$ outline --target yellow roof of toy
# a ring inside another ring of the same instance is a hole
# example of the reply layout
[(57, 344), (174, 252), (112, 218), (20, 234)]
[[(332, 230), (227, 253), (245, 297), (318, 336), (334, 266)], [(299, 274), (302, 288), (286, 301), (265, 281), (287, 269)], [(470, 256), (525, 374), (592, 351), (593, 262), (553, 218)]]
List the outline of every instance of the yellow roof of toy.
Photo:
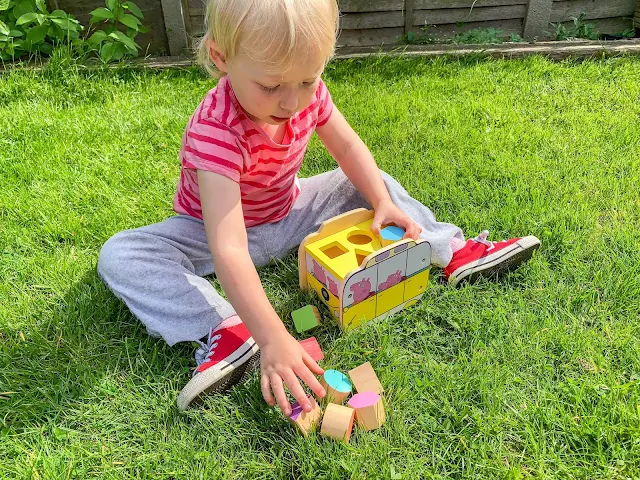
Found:
[(358, 268), (366, 256), (382, 248), (378, 236), (370, 230), (372, 219), (371, 219), (306, 245), (305, 250), (312, 255), (339, 280), (343, 279), (348, 273)]

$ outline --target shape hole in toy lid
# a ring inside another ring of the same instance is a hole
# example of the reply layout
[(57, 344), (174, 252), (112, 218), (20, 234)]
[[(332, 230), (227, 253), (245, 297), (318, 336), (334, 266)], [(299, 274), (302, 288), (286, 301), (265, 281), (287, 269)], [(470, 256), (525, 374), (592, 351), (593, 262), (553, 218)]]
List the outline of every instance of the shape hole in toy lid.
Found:
[(370, 234), (363, 230), (357, 230), (348, 235), (347, 240), (351, 243), (357, 245), (366, 245), (372, 242), (373, 238)]

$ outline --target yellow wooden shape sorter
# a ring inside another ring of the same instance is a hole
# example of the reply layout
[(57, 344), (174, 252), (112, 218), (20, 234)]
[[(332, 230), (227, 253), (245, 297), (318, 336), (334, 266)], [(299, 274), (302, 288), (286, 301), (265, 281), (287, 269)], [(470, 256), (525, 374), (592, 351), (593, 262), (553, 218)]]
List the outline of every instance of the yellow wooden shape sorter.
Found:
[(321, 434), (348, 443), (352, 432), (353, 425), (355, 414), (355, 410), (349, 407), (333, 403), (329, 403), (326, 408), (323, 417), (321, 428)]
[(343, 329), (350, 329), (370, 320), (384, 318), (416, 303), (424, 294), (428, 282), (431, 259), (431, 245), (425, 240), (402, 239), (383, 247), (382, 238), (370, 231), (375, 212), (364, 209), (356, 209), (324, 222), (316, 233), (312, 233), (304, 239), (299, 248), (299, 279), (301, 289), (314, 289)]
[(374, 392), (363, 392), (352, 396), (347, 405), (355, 410), (355, 417), (359, 427), (365, 430), (371, 430), (379, 428), (385, 422), (385, 413), (381, 396)]

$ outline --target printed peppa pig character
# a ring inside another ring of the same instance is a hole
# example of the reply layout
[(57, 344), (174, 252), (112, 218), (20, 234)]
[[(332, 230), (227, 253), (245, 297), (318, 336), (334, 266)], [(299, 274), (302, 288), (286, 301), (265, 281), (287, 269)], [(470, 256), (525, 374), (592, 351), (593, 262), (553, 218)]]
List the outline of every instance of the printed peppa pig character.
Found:
[(314, 275), (319, 282), (326, 286), (326, 274), (323, 268), (314, 260), (313, 261), (313, 271)]
[(335, 283), (331, 277), (327, 277), (328, 283), (328, 287), (330, 291), (333, 295), (337, 297), (338, 295), (338, 288), (336, 282)]
[(358, 303), (368, 298), (371, 292), (371, 285), (370, 278), (367, 278), (351, 285), (350, 289), (353, 294), (354, 304)]
[(379, 289), (380, 291), (385, 290), (401, 282), (402, 280), (402, 275), (400, 270), (397, 270), (396, 272), (389, 275), (386, 281), (381, 283)]

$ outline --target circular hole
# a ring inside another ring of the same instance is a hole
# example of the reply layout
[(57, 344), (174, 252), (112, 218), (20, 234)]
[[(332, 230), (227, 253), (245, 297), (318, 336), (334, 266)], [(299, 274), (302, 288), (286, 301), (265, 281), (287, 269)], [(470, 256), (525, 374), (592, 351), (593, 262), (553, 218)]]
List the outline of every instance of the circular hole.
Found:
[(350, 243), (358, 245), (365, 245), (371, 243), (372, 239), (370, 235), (363, 231), (356, 231), (348, 236), (347, 239)]

